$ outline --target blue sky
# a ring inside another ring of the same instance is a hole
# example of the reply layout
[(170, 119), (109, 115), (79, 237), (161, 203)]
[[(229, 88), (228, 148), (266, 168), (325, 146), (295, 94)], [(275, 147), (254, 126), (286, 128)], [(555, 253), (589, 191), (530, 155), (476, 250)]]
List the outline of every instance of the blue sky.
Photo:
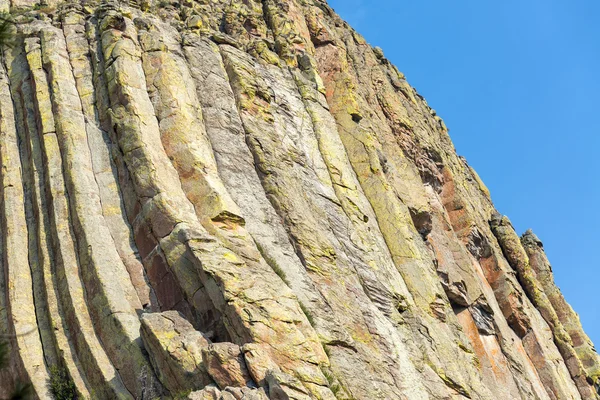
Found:
[(446, 122), (458, 152), (476, 169), (491, 191), (496, 207), (510, 218), (519, 234), (531, 227), (542, 240), (553, 267), (555, 278), (567, 299), (580, 315), (585, 329), (600, 350), (599, 256), (600, 248), (600, 194), (598, 174), (600, 143), (600, 30), (600, 2), (596, 0), (507, 0), (501, 1), (449, 0), (329, 0), (329, 4), (373, 45), (382, 47), (386, 55), (407, 77), (410, 82)]

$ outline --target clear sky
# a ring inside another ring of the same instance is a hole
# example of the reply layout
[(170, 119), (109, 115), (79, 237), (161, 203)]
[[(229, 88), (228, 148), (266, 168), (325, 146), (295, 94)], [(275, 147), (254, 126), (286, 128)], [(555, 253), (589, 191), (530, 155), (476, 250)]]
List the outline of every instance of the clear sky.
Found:
[(600, 350), (600, 252), (600, 192), (598, 174), (600, 143), (600, 0), (509, 0), (497, 1), (465, 0), (329, 0), (330, 5), (374, 46), (380, 46), (386, 55), (406, 76), (409, 81), (446, 122), (457, 150), (478, 172), (490, 190), (497, 209), (510, 218), (519, 234), (530, 228), (540, 237), (552, 264), (556, 280), (567, 299), (580, 315), (585, 329)]

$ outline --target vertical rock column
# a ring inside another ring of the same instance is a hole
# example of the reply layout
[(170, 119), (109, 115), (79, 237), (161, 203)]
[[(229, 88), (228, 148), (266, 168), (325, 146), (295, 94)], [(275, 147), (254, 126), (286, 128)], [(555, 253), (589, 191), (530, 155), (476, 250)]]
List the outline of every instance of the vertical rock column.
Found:
[(598, 387), (600, 376), (600, 358), (587, 334), (583, 330), (579, 318), (573, 309), (567, 302), (554, 281), (551, 266), (544, 251), (542, 243), (530, 229), (521, 238), (521, 242), (528, 256), (531, 267), (534, 271), (537, 279), (556, 312), (559, 319), (571, 338), (576, 353), (587, 373), (587, 375)]
[[(229, 249), (239, 256), (251, 269), (258, 271), (271, 271), (245, 227), (245, 222), (240, 216), (240, 211), (225, 188), (218, 173), (213, 151), (205, 130), (202, 114), (196, 94), (195, 84), (184, 59), (179, 55), (180, 47), (175, 39), (176, 33), (164, 26), (159, 32), (152, 22), (136, 20), (143, 28), (139, 33), (141, 46), (144, 51), (142, 58), (147, 83), (158, 119), (162, 142), (166, 152), (177, 170), (186, 196), (193, 205), (198, 218), (205, 228)], [(321, 354), (323, 363), (325, 359), (321, 345), (313, 337), (312, 329), (302, 325), (298, 327), (310, 340), (315, 353)]]
[(102, 213), (116, 249), (122, 261), (126, 268), (142, 307), (151, 309), (156, 306), (153, 292), (147, 282), (147, 278), (133, 241), (133, 233), (126, 219), (120, 189), (116, 179), (116, 169), (110, 157), (110, 139), (107, 132), (100, 127), (98, 112), (96, 108), (97, 98), (92, 77), (92, 67), (89, 55), (90, 50), (85, 33), (84, 17), (78, 9), (72, 10), (68, 9), (61, 15), (62, 25), (70, 61), (85, 120), (88, 145), (91, 150), (91, 157), (94, 177), (98, 184)]
[[(49, 212), (52, 246), (55, 256), (55, 264), (54, 271), (57, 291), (64, 314), (65, 321), (69, 331), (79, 333), (66, 338), (76, 351), (84, 374), (90, 386), (90, 391), (107, 398), (127, 399), (132, 397), (123, 384), (117, 371), (112, 364), (96, 334), (85, 293), (71, 223), (69, 219), (69, 209), (68, 198), (63, 175), (63, 162), (60, 151), (46, 74), (42, 67), (42, 57), (39, 38), (33, 37), (26, 41), (27, 61), (31, 71), (34, 88), (37, 117), (45, 179), (47, 203), (51, 205)], [(69, 370), (72, 376), (76, 376), (71, 367)]]
[[(355, 228), (354, 241), (361, 237), (361, 227), (369, 224), (355, 222), (361, 217), (381, 224), (382, 219), (381, 208), (375, 210), (378, 220), (365, 211), (371, 207), (366, 201), (362, 192), (363, 188), (369, 200), (376, 199), (375, 192), (363, 187), (357, 191), (351, 190), (358, 185), (352, 178), (353, 173), (348, 173), (344, 164), (345, 158), (338, 155), (348, 152), (350, 160), (358, 174), (358, 179), (362, 183), (374, 173), (385, 180), (384, 176), (390, 169), (380, 149), (376, 145), (376, 134), (366, 135), (366, 121), (360, 134), (363, 140), (369, 140), (369, 144), (350, 149), (341, 146), (337, 131), (340, 127), (340, 118), (345, 116), (337, 108), (339, 104), (330, 102), (332, 113), (338, 120), (336, 125), (325, 102), (320, 99), (320, 90), (330, 95), (332, 91), (326, 91), (317, 70), (319, 66), (319, 49), (335, 40), (332, 30), (325, 28), (324, 22), (327, 18), (322, 15), (315, 15), (310, 7), (301, 7), (294, 1), (264, 1), (266, 20), (275, 37), (276, 50), (289, 66), (298, 66), (300, 70), (294, 70), (299, 90), (311, 115), (323, 157), (328, 169), (338, 197), (346, 214), (352, 219)], [(400, 245), (405, 244), (414, 251), (410, 257), (416, 260), (423, 257), (419, 264), (425, 268), (428, 262), (418, 236), (409, 233), (411, 223), (407, 221), (403, 224), (399, 219), (399, 215), (408, 216), (408, 212), (400, 206), (392, 218), (385, 217), (382, 229), (385, 237), (388, 228), (386, 224), (393, 223), (407, 227), (402, 237), (413, 236), (409, 241), (398, 241), (398, 234), (394, 235), (393, 241), (387, 243), (393, 254), (398, 255)], [(458, 371), (449, 372), (454, 361), (463, 351), (457, 348), (454, 353), (442, 354), (438, 351), (429, 351), (427, 364), (435, 369), (438, 376), (450, 389), (460, 391), (465, 388), (453, 381), (449, 376), (457, 377)], [(348, 107), (346, 116), (350, 124), (357, 127), (363, 118), (361, 111), (364, 107), (364, 114), (374, 115), (363, 102), (359, 104), (359, 93), (352, 81), (351, 75), (347, 74), (340, 84), (340, 100), (342, 96), (346, 97)], [(371, 265), (379, 265), (381, 269), (373, 273), (372, 278), (362, 283), (366, 291), (376, 304), (389, 312), (387, 295), (381, 287), (373, 286), (378, 276), (383, 282), (389, 281), (382, 263), (372, 260)], [(431, 302), (425, 306), (426, 310), (445, 320), (446, 316), (444, 296), (440, 292), (439, 296), (432, 296)], [(391, 184), (387, 183), (376, 192), (389, 194), (389, 200), (382, 202), (393, 207), (398, 206), (397, 193), (393, 193)], [(426, 273), (415, 279), (407, 276), (417, 304), (427, 297), (415, 291), (417, 281), (429, 278), (430, 274)], [(367, 163), (361, 162), (362, 166), (358, 167), (357, 156), (362, 156), (364, 161), (365, 150), (372, 151), (371, 168), (367, 168)], [(340, 61), (340, 69), (346, 68), (344, 73), (352, 71), (345, 61), (351, 57), (341, 57), (329, 60), (333, 63)], [(373, 118), (373, 125), (378, 132), (385, 131), (385, 125), (381, 125)], [(370, 235), (382, 239), (377, 234), (379, 227), (369, 227)], [(466, 341), (454, 327), (449, 328), (456, 332), (459, 343)], [(382, 168), (373, 168), (375, 162), (381, 162)], [(415, 269), (407, 267), (402, 270), (403, 274)], [(431, 375), (432, 370), (428, 370), (430, 375), (425, 379), (436, 380)], [(342, 141), (347, 145), (347, 136), (342, 135)], [(436, 340), (445, 341), (444, 335), (440, 335)], [(361, 248), (368, 248), (367, 242), (363, 241)], [(476, 390), (486, 393), (485, 388), (480, 387)], [(437, 281), (437, 276), (432, 275), (432, 282)], [(430, 285), (420, 283), (424, 287), (434, 288)], [(434, 391), (441, 392), (441, 388), (435, 387)], [(475, 379), (472, 386), (479, 386)], [(474, 287), (473, 295), (476, 299), (477, 295)], [(447, 358), (446, 362), (441, 362), (440, 358)], [(412, 179), (420, 186), (421, 181)], [(392, 319), (397, 318), (392, 314), (388, 316)], [(476, 371), (471, 371), (472, 376), (476, 376)], [(396, 258), (396, 267), (400, 260)], [(451, 321), (454, 326), (458, 321)], [(343, 234), (335, 232), (342, 238)], [(440, 346), (446, 350), (448, 346)], [(341, 147), (343, 151), (335, 150)], [(417, 358), (418, 351), (414, 351)], [(388, 234), (387, 239), (392, 240)]]
[[(322, 157), (310, 114), (306, 111), (295, 80), (289, 72), (272, 65), (257, 62), (246, 54), (230, 46), (222, 45), (221, 49), (226, 70), (234, 92), (249, 146), (265, 192), (284, 223), (308, 276), (321, 291), (336, 314), (345, 314), (342, 325), (352, 340), (325, 342), (332, 358), (332, 367), (354, 397), (385, 398), (403, 396), (419, 398), (425, 394), (398, 333), (379, 307), (391, 313), (390, 305), (408, 296), (397, 273), (391, 280), (397, 287), (391, 290), (374, 278), (373, 268), (380, 265), (381, 269), (394, 270), (389, 256), (371, 244), (360, 243), (360, 236), (337, 199), (326, 163)], [(368, 370), (357, 359), (370, 359), (376, 373)], [(363, 212), (359, 224), (366, 224)], [(332, 336), (325, 332), (324, 339)], [(387, 353), (385, 349), (395, 349)]]
[(195, 82), (199, 100), (201, 102), (206, 130), (214, 150), (219, 173), (229, 193), (240, 209), (247, 230), (252, 236), (262, 256), (272, 268), (279, 269), (283, 277), (313, 318), (317, 332), (324, 343), (336, 341), (341, 342), (348, 341), (346, 332), (342, 332), (341, 326), (330, 306), (306, 275), (304, 267), (294, 249), (281, 219), (266, 196), (254, 165), (254, 159), (245, 141), (245, 133), (237, 109), (235, 98), (227, 77), (218, 46), (213, 42), (189, 32), (185, 37), (184, 53)]
[[(494, 211), (484, 191), (480, 189), (477, 179), (472, 178), (472, 171), (466, 168), (465, 163), (459, 159), (452, 160), (451, 156), (437, 146), (439, 152), (449, 158), (441, 168), (442, 187), (440, 197), (452, 228), (476, 260), (475, 270), (479, 274), (485, 286), (489, 287), (489, 296), (500, 319), (496, 324), (498, 337), (502, 351), (510, 362), (509, 366), (522, 388), (529, 381), (534, 392), (542, 387), (550, 398), (577, 398), (578, 392), (568, 373), (559, 353), (552, 341), (550, 332), (539, 313), (529, 301), (504, 256), (489, 226), (486, 214)], [(440, 127), (440, 135), (447, 135)]]
[(37, 395), (43, 398), (48, 396), (46, 384), (48, 377), (44, 356), (44, 352), (38, 329), (32, 279), (32, 268), (39, 268), (39, 264), (30, 266), (28, 250), (28, 235), (24, 202), (23, 181), (13, 106), (6, 72), (3, 66), (0, 72), (0, 154), (1, 169), (0, 174), (1, 185), (2, 241), (3, 257), (2, 261), (5, 290), (6, 307), (13, 352), (11, 353), (13, 368), (20, 372), (21, 379), (31, 382)]
[(492, 217), (491, 226), (501, 246), (505, 256), (511, 265), (517, 272), (520, 281), (528, 296), (538, 309), (552, 331), (554, 340), (581, 395), (584, 400), (597, 399), (598, 395), (588, 380), (586, 372), (573, 346), (572, 340), (562, 324), (552, 304), (537, 278), (535, 270), (530, 266), (528, 256), (512, 226), (508, 219), (497, 214)]
[[(318, 366), (325, 355), (315, 353), (314, 346), (316, 338), (292, 293), (282, 285), (276, 274), (264, 263), (247, 264), (238, 255), (227, 249), (201, 225), (181, 186), (177, 172), (170, 161), (161, 142), (160, 130), (147, 92), (136, 30), (131, 21), (109, 7), (102, 12), (100, 21), (104, 58), (107, 68), (107, 83), (113, 110), (112, 117), (123, 154), (142, 206), (138, 219), (145, 222), (165, 253), (169, 266), (174, 272), (185, 293), (185, 297), (197, 309), (206, 305), (195, 305), (194, 298), (199, 289), (204, 286), (215, 309), (223, 316), (229, 335), (238, 343), (256, 342), (269, 344), (272, 357), (283, 371), (295, 375), (315, 398), (331, 399), (333, 395), (327, 388), (327, 381)], [(189, 286), (198, 283), (195, 289)]]
[(40, 300), (45, 310), (46, 316), (38, 312), (38, 322), (47, 324), (46, 331), (43, 335), (44, 353), (48, 367), (65, 368), (81, 395), (90, 396), (88, 391), (78, 358), (72, 349), (56, 283), (56, 258), (52, 246), (50, 210), (45, 186), (46, 168), (43, 159), (37, 120), (44, 119), (48, 121), (47, 116), (38, 113), (36, 97), (49, 96), (47, 91), (35, 92), (34, 78), (30, 70), (26, 52), (37, 51), (37, 58), (39, 62), (39, 39), (32, 37), (26, 37), (22, 46), (15, 47), (14, 58), (11, 62), (11, 89), (18, 104), (16, 108), (17, 114), (21, 116), (19, 131), (23, 153), (27, 155), (23, 164), (24, 173), (28, 175), (26, 179), (32, 210), (29, 218), (30, 250), (35, 252), (33, 256), (39, 264), (40, 281), (36, 290), (36, 304), (39, 298), (38, 293), (43, 296)]
[(195, 304), (195, 296), (203, 287), (193, 263), (185, 257), (187, 249), (176, 234), (189, 227), (189, 223), (195, 220), (194, 208), (183, 195), (178, 175), (165, 153), (161, 143), (159, 127), (147, 92), (136, 30), (133, 23), (109, 8), (99, 13), (98, 30), (103, 62), (96, 67), (104, 66), (106, 88), (97, 87), (97, 91), (106, 90), (110, 102), (109, 117), (126, 167), (137, 198), (137, 204), (128, 210), (128, 217), (132, 222), (135, 238), (152, 286), (156, 293), (161, 309), (179, 309), (197, 326), (205, 313), (210, 313), (212, 308), (204, 309), (202, 303)]
[(142, 51), (142, 64), (149, 92), (159, 124), (163, 146), (178, 173), (184, 191), (190, 202), (194, 205), (196, 214), (201, 221), (224, 221), (231, 220), (231, 224), (240, 224), (240, 211), (229, 195), (219, 177), (213, 151), (205, 130), (201, 107), (196, 94), (196, 88), (178, 42), (179, 32), (161, 22), (139, 18), (134, 21), (140, 26), (139, 39)]
[[(377, 132), (387, 128), (379, 122), (376, 115), (360, 96), (357, 83), (343, 42), (331, 35), (332, 29), (322, 28), (326, 37), (320, 38), (317, 32), (310, 34), (316, 47), (316, 59), (320, 74), (325, 83), (327, 98), (331, 112), (336, 119), (338, 132), (360, 183), (375, 213), (380, 228), (394, 261), (418, 307), (416, 313), (425, 324), (429, 326), (430, 338), (423, 337), (417, 325), (412, 326), (416, 335), (423, 344), (422, 349), (430, 374), (426, 379), (435, 382), (435, 374), (450, 390), (454, 390), (463, 395), (472, 395), (471, 390), (482, 396), (490, 396), (489, 391), (481, 385), (479, 373), (472, 363), (472, 355), (463, 351), (456, 343), (467, 343), (468, 339), (458, 329), (458, 322), (452, 312), (445, 292), (433, 267), (433, 262), (419, 234), (413, 224), (409, 209), (404, 204), (386, 174), (388, 167), (379, 142)], [(459, 370), (455, 368), (457, 358), (465, 358), (461, 365), (468, 366)], [(430, 385), (426, 385), (437, 392), (444, 389)], [(431, 339), (436, 343), (433, 349)], [(374, 116), (368, 119), (365, 115)]]
[[(412, 221), (432, 254), (438, 276), (462, 327), (469, 337), (479, 360), (478, 368), (483, 376), (485, 385), (493, 391), (496, 398), (535, 397), (546, 398), (546, 393), (524, 351), (519, 351), (518, 338), (507, 325), (497, 305), (495, 297), (481, 273), (476, 258), (459, 235), (463, 230), (455, 231), (454, 220), (445, 207), (451, 197), (453, 181), (447, 177), (449, 168), (444, 165), (446, 154), (455, 154), (443, 127), (428, 109), (421, 111), (412, 88), (406, 84), (403, 77), (383, 56), (380, 49), (372, 49), (356, 32), (343, 36), (360, 86), (361, 97), (368, 102), (377, 118), (373, 117), (377, 124), (377, 139), (381, 145), (379, 157), (382, 161), (385, 175), (403, 203), (409, 208)], [(486, 252), (490, 250), (485, 248), (477, 251)]]
[[(380, 49), (373, 49), (357, 33), (344, 30), (342, 37), (354, 70), (358, 99), (369, 105), (360, 105), (365, 109), (377, 132), (375, 144), (384, 175), (397, 196), (408, 207), (412, 221), (432, 256), (439, 280), (464, 330), (468, 334), (478, 358), (485, 385), (495, 392), (495, 397), (510, 398), (518, 396), (546, 398), (546, 392), (517, 337), (507, 325), (495, 299), (508, 303), (502, 296), (495, 296), (481, 270), (477, 259), (491, 257), (488, 240), (479, 233), (469, 207), (457, 193), (456, 186), (468, 191), (465, 195), (469, 199), (478, 199), (483, 190), (471, 184), (471, 171), (461, 159), (457, 157), (442, 122), (406, 82), (403, 76), (383, 55)], [(320, 43), (329, 40), (326, 33), (332, 31), (318, 18), (313, 21), (313, 40)], [(495, 288), (511, 289), (512, 280), (499, 280), (505, 284), (495, 284)], [(485, 202), (479, 206), (477, 215), (484, 215), (488, 206)], [(455, 185), (453, 170), (458, 170), (460, 181)], [(511, 312), (519, 308), (503, 307)], [(482, 223), (487, 228), (487, 216)], [(493, 368), (485, 368), (486, 361)]]
[[(482, 188), (467, 182), (465, 178), (479, 182), (471, 177), (471, 172), (456, 155), (442, 121), (413, 90), (402, 82), (403, 77), (393, 68), (388, 69), (385, 76), (378, 75), (377, 59), (385, 63), (381, 50), (373, 51), (360, 36), (339, 21), (334, 22), (345, 29), (336, 29), (346, 51), (345, 56), (337, 64), (343, 67), (345, 59), (350, 61), (356, 75), (348, 84), (339, 86), (343, 94), (346, 87), (356, 88), (354, 100), (352, 96), (337, 95), (337, 88), (332, 90), (331, 96), (337, 96), (350, 115), (356, 110), (370, 110), (367, 104), (376, 99), (380, 104), (375, 106), (375, 112), (367, 112), (369, 122), (377, 127), (377, 132), (386, 131), (385, 126), (381, 127), (377, 119), (389, 120), (390, 126), (399, 133), (397, 140), (402, 146), (402, 151), (411, 157), (419, 170), (423, 183), (438, 191), (445, 182), (452, 180), (454, 174), (457, 170), (459, 179), (458, 184), (471, 192), (465, 195), (471, 197), (475, 194), (478, 202), (480, 193), (487, 193)], [(469, 214), (471, 210), (458, 202), (447, 202), (442, 198), (444, 207), (448, 207), (452, 227), (463, 240), (472, 227), (473, 217)], [(544, 379), (554, 380), (569, 396), (574, 396), (572, 383), (564, 374), (564, 363), (550, 361), (537, 364), (546, 368), (547, 375)], [(314, 41), (320, 43), (324, 48), (328, 46), (327, 42), (339, 43), (321, 20), (314, 25), (319, 29), (310, 32)], [(403, 157), (389, 151), (390, 145), (384, 145), (376, 157), (380, 160), (385, 176), (389, 175), (393, 162)], [(383, 96), (384, 92), (376, 89), (389, 79), (404, 103), (411, 107), (394, 107), (393, 97)], [(560, 357), (553, 344), (541, 338), (536, 344), (540, 344), (549, 361), (552, 354)], [(481, 218), (490, 207), (482, 202), (476, 208), (477, 217)], [(523, 313), (528, 314), (534, 319), (540, 316), (534, 308), (528, 303)], [(540, 318), (535, 320), (537, 332), (543, 331), (544, 321)], [(475, 292), (477, 283), (470, 279), (464, 281), (470, 284), (467, 290)], [(392, 142), (379, 132), (376, 138), (383, 144)], [(362, 115), (355, 114), (354, 118), (359, 125), (368, 123), (362, 120)], [(522, 297), (517, 283), (512, 299)], [(505, 309), (519, 310), (509, 304)], [(511, 284), (510, 278), (503, 281), (503, 284)], [(380, 106), (382, 110), (384, 119), (377, 110)], [(499, 300), (508, 303), (502, 296), (497, 296)], [(393, 188), (397, 188), (395, 182), (391, 181)], [(371, 86), (375, 87), (375, 91), (370, 90)], [(449, 296), (455, 294), (449, 291)]]
[(113, 363), (119, 370), (125, 384), (137, 398), (145, 391), (153, 391), (158, 382), (143, 351), (139, 330), (140, 326), (136, 311), (141, 309), (141, 304), (127, 271), (116, 249), (102, 212), (101, 198), (94, 172), (83, 112), (62, 30), (48, 28), (41, 30), (41, 49), (44, 66), (47, 71), (50, 90), (61, 154), (69, 168), (64, 170), (66, 187), (69, 191), (69, 197), (83, 275), (92, 314), (95, 319), (97, 331)]
[[(18, 45), (19, 53), (16, 58), (11, 61), (11, 91), (15, 112), (16, 125), (20, 148), (23, 184), (25, 199), (25, 213), (27, 222), (28, 238), (29, 261), (32, 266), (32, 288), (36, 306), (36, 315), (41, 339), (44, 350), (44, 356), (48, 367), (54, 366), (58, 363), (57, 356), (50, 319), (48, 297), (44, 279), (45, 270), (49, 264), (43, 248), (38, 245), (37, 222), (37, 215), (36, 182), (37, 175), (32, 167), (32, 161), (34, 157), (30, 143), (29, 136), (37, 134), (34, 109), (32, 87), (26, 63), (21, 51), (22, 47)], [(23, 79), (21, 81), (17, 80), (17, 76)]]
[[(220, 174), (228, 190), (239, 206), (246, 223), (246, 228), (256, 242), (263, 257), (285, 280), (287, 284), (299, 298), (322, 342), (329, 353), (333, 371), (340, 380), (349, 383), (346, 387), (357, 386), (364, 390), (369, 390), (360, 382), (371, 379), (369, 373), (357, 365), (360, 355), (349, 348), (355, 344), (345, 325), (360, 323), (357, 321), (342, 320), (337, 317), (336, 307), (327, 299), (326, 290), (319, 289), (320, 285), (327, 284), (332, 291), (344, 291), (340, 281), (331, 279), (312, 279), (303, 265), (301, 249), (295, 250), (291, 242), (294, 238), (286, 232), (286, 226), (292, 222), (288, 219), (280, 217), (267, 197), (254, 164), (253, 156), (245, 141), (245, 132), (237, 110), (236, 101), (217, 45), (192, 33), (185, 35), (186, 46), (184, 50), (197, 86), (198, 96), (201, 102), (207, 131), (214, 149)], [(385, 362), (379, 359), (371, 364), (384, 366)], [(340, 368), (347, 374), (342, 377), (335, 372)], [(381, 290), (382, 297), (391, 292)], [(396, 276), (389, 282), (399, 282)], [(366, 308), (369, 301), (361, 302)], [(332, 357), (335, 352), (340, 357)], [(376, 354), (369, 351), (369, 356)], [(285, 87), (290, 85), (289, 79)]]

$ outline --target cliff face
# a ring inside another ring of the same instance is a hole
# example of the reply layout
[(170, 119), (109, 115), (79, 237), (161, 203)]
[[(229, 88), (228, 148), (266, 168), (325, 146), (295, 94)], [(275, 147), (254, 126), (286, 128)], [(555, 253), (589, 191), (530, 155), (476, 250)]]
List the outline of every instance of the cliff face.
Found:
[(7, 396), (19, 382), (31, 382), (37, 398), (53, 398), (47, 382), (59, 375), (72, 383), (83, 399), (193, 398), (198, 399), (597, 399), (600, 360), (576, 316), (555, 285), (541, 242), (531, 231), (519, 238), (507, 218), (496, 213), (485, 185), (453, 148), (444, 123), (377, 48), (373, 49), (321, 0), (199, 0), (43, 3), (28, 0), (0, 1), (0, 6), (14, 17), (13, 44), (4, 48), (0, 79), (0, 209), (1, 217), (0, 332), (10, 345), (9, 367), (0, 370), (0, 396)]

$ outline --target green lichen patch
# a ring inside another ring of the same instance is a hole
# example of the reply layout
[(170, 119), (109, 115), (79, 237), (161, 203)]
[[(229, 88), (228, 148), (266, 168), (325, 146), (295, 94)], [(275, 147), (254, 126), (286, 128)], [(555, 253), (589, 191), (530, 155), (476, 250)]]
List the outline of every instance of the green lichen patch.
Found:
[(77, 390), (73, 381), (66, 370), (58, 366), (53, 366), (49, 368), (50, 376), (48, 382), (48, 388), (53, 399), (56, 400), (74, 400), (79, 398), (78, 395)]

